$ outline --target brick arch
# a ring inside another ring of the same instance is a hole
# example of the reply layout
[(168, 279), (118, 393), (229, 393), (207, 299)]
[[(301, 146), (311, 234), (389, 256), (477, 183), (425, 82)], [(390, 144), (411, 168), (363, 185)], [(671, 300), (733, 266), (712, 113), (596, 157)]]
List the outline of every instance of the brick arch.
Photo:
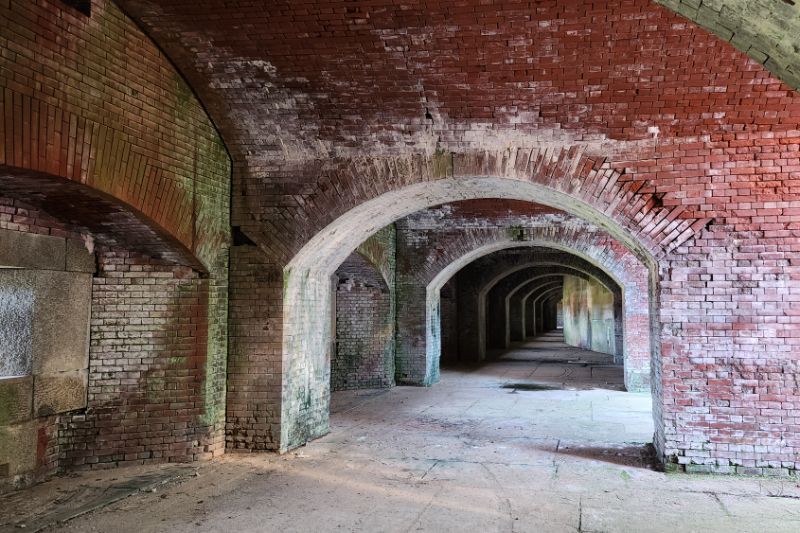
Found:
[[(535, 305), (541, 305), (542, 308), (548, 303), (554, 300), (562, 299), (562, 293), (559, 292), (558, 289), (552, 289), (548, 291), (540, 296), (535, 303)], [(542, 319), (542, 329), (544, 330), (546, 326), (545, 325)], [(543, 317), (543, 312), (538, 314)]]
[[(720, 102), (715, 90), (696, 94), (694, 88), (728, 86), (741, 98), (750, 93), (753, 79), (765, 84), (762, 68), (725, 43), (648, 0), (602, 4), (586, 1), (526, 11), (511, 1), (479, 6), (468, 17), (460, 13), (458, 30), (440, 24), (452, 15), (453, 6), (387, 4), (379, 9), (363, 5), (356, 25), (342, 12), (321, 14), (319, 5), (294, 6), (287, 2), (238, 6), (240, 16), (221, 21), (213, 2), (123, 0), (119, 3), (144, 26), (189, 77), (217, 120), (236, 156), (236, 193), (242, 197), (243, 211), (234, 215), (281, 267), (315, 232), (364, 201), (448, 170), (450, 161), (500, 158), (509, 146), (517, 165), (557, 170), (562, 184), (572, 188), (579, 181), (560, 171), (565, 167), (600, 176), (587, 182), (589, 192), (628, 198), (614, 207), (637, 221), (649, 216), (647, 233), (656, 241), (670, 241), (701, 216), (653, 179), (654, 161), (723, 128), (727, 131), (756, 130), (751, 109), (732, 107), (723, 118), (712, 116)], [(483, 45), (502, 53), (521, 53), (536, 64), (512, 67), (486, 62), (484, 74), (465, 75)], [(240, 20), (261, 20), (245, 40), (232, 40)], [(555, 47), (568, 70), (537, 45), (545, 39), (564, 44)], [(689, 98), (697, 108), (687, 118), (667, 112)], [(441, 55), (463, 69), (458, 77), (435, 66)], [(633, 48), (627, 35), (647, 35), (649, 45)], [(698, 59), (684, 64), (677, 77), (674, 59), (687, 54)], [(331, 20), (331, 27), (321, 31), (310, 12)], [(317, 51), (313, 58), (297, 54), (312, 43)], [(266, 188), (276, 198), (272, 204), (257, 192)], [(717, 73), (704, 67), (712, 62), (723, 66)], [(765, 107), (762, 94), (752, 107)], [(638, 98), (636, 83), (647, 92)], [(600, 65), (591, 77), (581, 75)], [(563, 101), (552, 96), (559, 93), (567, 95)]]
[(659, 4), (682, 15), (748, 55), (751, 59), (767, 68), (776, 77), (795, 89), (800, 88), (800, 62), (790, 40), (800, 29), (798, 21), (798, 6), (789, 1), (753, 0), (737, 0), (722, 2), (704, 0), (692, 2), (684, 2), (680, 0), (654, 0)]
[[(354, 249), (378, 230), (405, 216), (422, 209), (459, 200), (478, 198), (513, 199), (546, 205), (565, 212), (606, 231), (611, 237), (630, 249), (638, 257), (649, 264), (655, 264), (655, 259), (665, 254), (662, 245), (649, 238), (641, 239), (627, 229), (605, 203), (618, 203), (626, 199), (624, 194), (617, 197), (612, 190), (608, 199), (596, 200), (590, 203), (574, 193), (581, 191), (563, 191), (554, 179), (546, 183), (525, 180), (521, 172), (513, 168), (513, 153), (507, 153), (503, 159), (497, 160), (489, 157), (466, 160), (463, 177), (448, 177), (415, 183), (402, 189), (388, 192), (359, 204), (315, 234), (292, 258), (285, 270), (331, 272)], [(489, 165), (501, 171), (496, 174), (486, 174)]]
[[(385, 241), (385, 235), (376, 234), (361, 244), (353, 253), (350, 257), (354, 254), (361, 258), (362, 261), (373, 268), (379, 275), (382, 286), (388, 291), (394, 284), (393, 266), (394, 258), (389, 257), (390, 252), (390, 248)], [(392, 227), (388, 227), (379, 233), (392, 235)]]
[(538, 333), (538, 320), (540, 313), (535, 313), (536, 306), (541, 297), (552, 289), (553, 290), (563, 290), (563, 281), (562, 284), (555, 287), (543, 287), (543, 290), (535, 289), (526, 295), (526, 302), (530, 301), (531, 312), (530, 313), (530, 330), (534, 335)]
[[(658, 359), (658, 351), (652, 347), (656, 341), (652, 336), (654, 318), (647, 311), (649, 298), (640, 278), (637, 283), (635, 271), (620, 280), (608, 274), (602, 267), (587, 261), (579, 255), (580, 262), (571, 261), (569, 267), (575, 271), (574, 275), (586, 279), (594, 279), (610, 291), (614, 297), (616, 361), (624, 366), (625, 384), (628, 391), (649, 391), (651, 380), (651, 362)], [(500, 299), (504, 304), (500, 308), (495, 300), (492, 315), (505, 313), (506, 321), (506, 336), (509, 332), (509, 323), (513, 316), (510, 312), (510, 299), (515, 291), (525, 286), (525, 269), (530, 268), (523, 260), (520, 264), (501, 265), (495, 272), (488, 271), (486, 275), (495, 275), (479, 288), (477, 299), (477, 310), (485, 309), (493, 303), (487, 297), (502, 282), (512, 276), (517, 276), (501, 291)], [(478, 347), (487, 345), (488, 339), (484, 331), (486, 321), (478, 320)], [(557, 272), (562, 262), (551, 263), (551, 270)], [(476, 268), (485, 269), (481, 266)]]
[[(529, 280), (544, 276), (539, 270), (546, 268), (553, 273), (570, 274), (587, 280), (592, 279), (598, 281), (622, 299), (622, 288), (600, 269), (580, 257), (573, 257), (568, 253), (560, 253), (553, 256), (540, 259), (533, 254), (529, 257), (515, 257), (492, 264), (481, 262), (479, 267), (482, 271), (479, 285), (475, 286), (477, 293), (478, 310), (488, 314), (489, 307), (494, 307), (494, 312), (503, 313), (502, 327), (493, 335), (492, 344), (506, 346), (505, 341), (508, 316), (506, 308), (507, 296), (514, 290)], [(479, 343), (486, 346), (490, 343), (488, 333), (485, 328), (485, 320), (479, 319)], [(489, 294), (498, 289), (493, 302), (489, 303)], [(538, 272), (531, 275), (534, 270)]]
[[(440, 355), (440, 334), (439, 295), (441, 289), (455, 274), (471, 264), (494, 253), (515, 249), (542, 248), (564, 253), (563, 257), (574, 257), (609, 285), (625, 287), (631, 301), (631, 311), (626, 319), (632, 328), (644, 326), (648, 333), (652, 327), (648, 304), (648, 278), (645, 268), (626, 255), (616, 256), (606, 248), (591, 244), (591, 239), (571, 239), (577, 229), (573, 227), (565, 231), (532, 231), (525, 235), (528, 240), (519, 240), (519, 234), (491, 234), (483, 240), (474, 240), (472, 235), (466, 236), (464, 241), (474, 248), (464, 247), (454, 243), (454, 249), (464, 253), (456, 258), (445, 254), (433, 265), (441, 268), (431, 280), (429, 276), (435, 271), (431, 265), (420, 278), (430, 280), (427, 285), (410, 284), (403, 287), (404, 296), (399, 297), (399, 304), (413, 305), (415, 310), (399, 307), (398, 316), (406, 336), (419, 336), (423, 325), (416, 320), (422, 313), (418, 306), (425, 302), (425, 342), (416, 344), (414, 349), (405, 349), (402, 342), (398, 342), (398, 380), (403, 383), (429, 385), (438, 381), (438, 362)], [(633, 342), (629, 360), (637, 362), (631, 365), (630, 385), (633, 390), (641, 387), (633, 382), (648, 381), (650, 353), (657, 353), (649, 334), (642, 337), (641, 342)], [(479, 361), (484, 358), (485, 342), (482, 328), (478, 326), (473, 337), (462, 332), (461, 345), (465, 351), (470, 346), (477, 351)], [(476, 308), (483, 308), (482, 295)], [(605, 236), (601, 236), (599, 242), (605, 243)], [(408, 316), (412, 317), (412, 322), (404, 319)], [(489, 282), (484, 279), (480, 287)]]
[[(476, 239), (472, 233), (463, 236), (460, 244), (453, 242), (453, 249), (463, 254), (457, 258), (445, 253), (435, 266), (444, 266), (431, 280), (425, 290), (426, 314), (426, 342), (422, 348), (427, 364), (410, 367), (417, 377), (409, 382), (429, 384), (435, 381), (435, 372), (439, 346), (437, 333), (440, 327), (438, 322), (439, 290), (455, 273), (478, 260), (494, 253), (515, 248), (540, 246), (568, 253), (590, 264), (605, 275), (609, 285), (617, 285), (624, 288), (620, 301), (624, 317), (622, 330), (643, 332), (643, 335), (630, 336), (628, 342), (623, 344), (623, 360), (627, 361), (625, 383), (628, 390), (648, 390), (650, 382), (651, 358), (658, 358), (656, 316), (651, 308), (653, 304), (654, 282), (648, 276), (645, 267), (629, 254), (615, 248), (615, 242), (602, 232), (592, 234), (591, 228), (580, 224), (565, 223), (550, 230), (538, 227), (516, 229), (511, 233), (491, 232), (482, 239)], [(480, 337), (481, 333), (479, 328), (473, 335), (461, 331), (465, 351), (471, 345), (481, 351), (485, 343)], [(401, 322), (406, 330), (420, 329), (413, 322)], [(435, 267), (430, 266), (421, 276), (428, 280)], [(398, 368), (402, 366), (403, 351), (398, 347)], [(409, 293), (409, 298), (422, 302), (421, 294)], [(421, 362), (421, 356), (417, 354), (409, 358)], [(461, 318), (465, 322), (480, 323), (470, 318)], [(398, 307), (398, 320), (404, 315)], [(408, 313), (414, 317), (419, 311)]]
[(185, 244), (140, 211), (112, 196), (87, 185), (61, 177), (23, 169), (0, 166), (0, 196), (19, 200), (77, 228), (98, 244), (111, 248), (121, 248), (169, 263), (188, 266), (207, 274), (207, 269)]
[[(539, 205), (510, 201), (483, 200), (448, 204), (417, 213), (397, 222), (398, 264), (398, 382), (414, 384), (431, 383), (435, 376), (426, 374), (437, 367), (433, 362), (438, 359), (438, 290), (456, 272), (472, 261), (493, 251), (539, 244), (569, 251), (581, 249), (592, 262), (601, 265), (619, 281), (627, 277), (637, 289), (629, 291), (645, 320), (635, 324), (649, 332), (647, 304), (648, 284), (646, 269), (630, 251), (603, 230), (576, 217)], [(646, 361), (651, 351), (647, 337), (638, 351)]]
[[(69, 227), (70, 239), (95, 251), (93, 271), (90, 307), (88, 386), (80, 397), (86, 398), (86, 413), (58, 413), (63, 430), (45, 445), (62, 468), (85, 464), (197, 459), (224, 451), (225, 377), (228, 346), (228, 288), (231, 162), (221, 138), (197, 98), (161, 50), (111, 0), (93, 0), (91, 17), (50, 1), (0, 3), (4, 54), (0, 58), (0, 196), (4, 197), (0, 218), (15, 232), (37, 234), (38, 241), (59, 241)], [(72, 393), (47, 385), (64, 397)]]
[[(665, 426), (656, 439), (659, 448), (679, 462), (723, 469), (771, 467), (775, 458), (798, 469), (796, 433), (776, 443), (771, 415), (758, 414), (753, 424), (737, 424), (734, 431), (719, 420), (751, 416), (743, 406), (723, 405), (716, 397), (750, 394), (753, 379), (761, 390), (780, 391), (788, 407), (799, 398), (790, 378), (774, 378), (777, 367), (790, 376), (797, 371), (785, 355), (796, 343), (797, 318), (783, 294), (776, 294), (771, 276), (796, 291), (796, 266), (774, 256), (797, 250), (791, 236), (798, 196), (795, 187), (799, 96), (741, 51), (649, 0), (550, 2), (534, 12), (508, 0), (481, 4), (460, 15), (458, 29), (445, 26), (457, 4), (389, 2), (376, 8), (364, 5), (358, 13), (330, 12), (331, 25), (318, 32), (318, 20), (304, 11), (323, 7), (289, 1), (237, 4), (239, 17), (220, 17), (215, 0), (119, 0), (185, 72), (217, 120), (234, 156), (234, 221), (260, 245), (260, 251), (238, 250), (233, 262), (235, 334), (232, 338), (230, 444), (254, 449), (281, 445), (282, 402), (272, 400), (284, 387), (274, 368), (284, 368), (280, 346), (283, 336), (283, 268), (314, 233), (361, 202), (436, 176), (463, 175), (454, 168), (467, 160), (485, 161), (489, 175), (504, 158), (523, 168), (551, 166), (559, 188), (581, 187), (581, 172), (596, 173), (586, 194), (611, 197), (608, 214), (624, 211), (633, 233), (640, 231), (669, 250), (661, 266), (659, 305), (663, 351), (670, 363), (656, 381), (665, 383)], [(720, 3), (682, 1), (683, 9), (698, 9), (697, 20), (722, 21), (729, 10), (705, 10)], [(481, 57), (525, 58), (525, 62), (480, 61)], [(254, 23), (246, 39), (236, 39), (242, 23)], [(575, 174), (561, 171), (572, 161), (586, 163)], [(768, 299), (764, 308), (752, 306), (753, 292)], [(736, 261), (747, 261), (753, 275), (739, 273)], [(767, 0), (727, 4), (761, 6)], [(436, 68), (443, 57), (455, 68)], [(793, 416), (789, 407), (780, 408), (780, 416)], [(720, 372), (733, 377), (728, 381), (717, 379)]]
[[(526, 337), (525, 327), (528, 294), (533, 292), (525, 281), (512, 290), (506, 297), (507, 320), (506, 335), (506, 345), (510, 345), (511, 341), (524, 341)], [(610, 291), (613, 297), (612, 305), (614, 321), (614, 331), (613, 354), (615, 362), (623, 363), (624, 345), (624, 321), (622, 292), (620, 287), (614, 283), (615, 289)]]
[[(533, 284), (533, 287), (528, 290), (527, 286), (523, 285), (515, 295), (519, 299), (520, 315), (520, 320), (518, 326), (511, 325), (511, 342), (516, 340), (523, 341), (537, 334), (534, 324), (534, 313), (528, 309), (530, 301), (531, 305), (538, 292), (545, 288), (552, 288), (551, 285), (563, 286), (563, 278), (559, 278), (555, 281)], [(512, 307), (514, 302), (512, 300)], [(515, 330), (516, 327), (520, 328)]]
[[(283, 329), (281, 427), (281, 447), (298, 445), (314, 435), (327, 431), (327, 395), (316, 392), (309, 384), (325, 380), (329, 346), (330, 326), (325, 310), (330, 308), (330, 289), (328, 278), (335, 269), (359, 243), (390, 223), (417, 210), (461, 199), (476, 198), (509, 198), (542, 204), (576, 214), (606, 230), (611, 236), (630, 248), (653, 269), (656, 263), (655, 255), (611, 217), (567, 193), (541, 184), (515, 179), (487, 177), (474, 178), (444, 178), (426, 183), (418, 183), (373, 199), (352, 209), (318, 233), (297, 253), (284, 270), (282, 319)], [(436, 366), (430, 355), (426, 359), (425, 381), (432, 383)], [(429, 324), (428, 331), (436, 324)]]
[[(492, 292), (507, 291), (503, 301), (502, 309), (506, 319), (505, 324), (502, 347), (506, 348), (511, 345), (512, 339), (519, 341), (525, 340), (523, 336), (525, 313), (523, 294), (532, 283), (524, 278), (518, 279), (520, 272), (516, 272), (499, 281), (495, 286), (487, 291), (487, 305), (491, 307), (492, 303), (497, 298), (492, 298)], [(612, 303), (614, 330), (611, 355), (620, 363), (624, 365), (624, 346), (625, 342), (622, 288), (605, 276), (599, 278), (583, 270), (578, 277), (591, 281), (596, 281), (612, 295)], [(497, 316), (490, 309), (486, 316)], [(512, 275), (516, 281), (509, 280)], [(508, 283), (515, 285), (509, 288)]]
[[(147, 223), (151, 231), (179, 242), (208, 269), (217, 268), (219, 249), (228, 247), (231, 165), (227, 150), (202, 105), (164, 54), (109, 0), (94, 1), (91, 18), (41, 3), (13, 4), (0, 8), (0, 17), (12, 21), (21, 29), (11, 41), (29, 52), (2, 59), (0, 114), (6, 118), (0, 126), (0, 165), (18, 175), (49, 176), (80, 185), (92, 195), (114, 201)], [(55, 58), (59, 58), (59, 69), (50, 68)], [(63, 30), (67, 24), (75, 31)]]
[[(520, 288), (545, 276), (541, 273), (531, 274), (534, 270), (538, 272), (540, 265), (550, 270), (550, 272), (571, 275), (587, 280), (599, 280), (587, 269), (572, 265), (567, 268), (556, 263), (543, 263), (531, 262), (529, 265), (511, 269), (500, 276), (496, 281), (488, 283), (479, 293), (479, 303), (485, 310), (485, 320), (482, 320), (483, 337), (488, 348), (508, 348), (510, 344), (510, 324), (512, 317), (510, 306), (511, 297)], [(616, 300), (621, 300), (622, 292), (618, 285), (612, 293)], [(495, 324), (493, 328), (489, 324), (489, 316)], [(503, 319), (498, 321), (498, 313)]]
[(382, 291), (388, 293), (390, 289), (389, 284), (392, 282), (387, 277), (386, 273), (382, 271), (380, 264), (372, 259), (374, 258), (360, 250), (356, 250), (337, 268), (336, 273), (338, 274), (346, 271), (360, 274), (365, 281), (378, 288)]

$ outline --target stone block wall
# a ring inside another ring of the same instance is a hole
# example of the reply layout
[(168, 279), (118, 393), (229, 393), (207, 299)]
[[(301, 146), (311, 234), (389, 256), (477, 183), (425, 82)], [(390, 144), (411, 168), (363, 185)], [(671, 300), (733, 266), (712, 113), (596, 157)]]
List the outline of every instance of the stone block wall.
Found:
[(74, 227), (53, 219), (23, 203), (10, 198), (0, 197), (0, 326), (0, 492), (29, 485), (59, 470), (59, 420), (63, 414), (86, 406), (91, 288), (95, 262), (94, 255)]
[[(13, 206), (13, 201), (0, 202), (0, 229), (0, 242), (0, 491), (26, 486), (56, 471), (59, 465), (58, 425), (59, 415), (87, 407), (89, 325), (94, 257), (81, 242), (60, 236), (21, 231), (13, 222), (20, 209)], [(16, 217), (17, 223), (24, 218)]]

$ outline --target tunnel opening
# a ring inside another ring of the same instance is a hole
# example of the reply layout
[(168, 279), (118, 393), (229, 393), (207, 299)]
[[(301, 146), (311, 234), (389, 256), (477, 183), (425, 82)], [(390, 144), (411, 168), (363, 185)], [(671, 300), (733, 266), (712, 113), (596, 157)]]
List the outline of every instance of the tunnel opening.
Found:
[[(596, 279), (618, 291), (607, 303), (610, 310), (597, 311), (597, 323), (606, 326), (601, 333), (583, 340), (605, 349), (608, 366), (617, 368), (619, 388), (648, 391), (654, 347), (649, 297), (652, 270), (641, 260), (648, 257), (642, 249), (631, 250), (630, 237), (618, 241), (612, 224), (607, 228), (566, 212), (556, 199), (553, 207), (531, 199), (518, 200), (518, 190), (501, 199), (495, 190), (477, 193), (460, 188), (487, 185), (483, 180), (447, 182), (443, 190), (429, 187), (417, 202), (399, 202), (386, 198), (360, 213), (347, 226), (336, 223), (324, 233), (327, 240), (311, 241), (285, 270), (284, 364), (296, 370), (285, 373), (284, 410), (295, 404), (303, 414), (301, 426), (293, 430), (313, 432), (300, 440), (329, 432), (330, 394), (338, 388), (364, 391), (364, 387), (339, 385), (340, 361), (343, 356), (355, 357), (361, 349), (351, 345), (349, 354), (344, 354), (345, 323), (356, 315), (357, 304), (342, 305), (340, 290), (359, 285), (348, 272), (356, 262), (369, 263), (358, 250), (365, 247), (377, 248), (372, 237), (384, 232), (395, 232), (394, 309), (382, 307), (369, 295), (370, 319), (385, 323), (393, 311), (395, 317), (394, 350), (383, 350), (381, 369), (390, 369), (393, 357), (395, 385), (431, 386), (441, 381), (441, 359), (485, 366), (497, 357), (487, 352), (529, 340), (524, 328), (530, 327), (532, 340), (555, 331), (562, 339), (564, 330), (563, 303), (565, 275)], [(503, 223), (491, 225), (489, 238), (484, 237), (487, 218), (506, 213), (492, 210), (491, 202), (515, 202), (537, 212), (524, 225)], [(480, 263), (497, 262), (502, 257), (504, 262), (478, 284), (464, 280), (469, 268), (481, 272)], [(475, 301), (470, 326), (462, 320), (454, 327), (441, 312), (466, 315), (465, 292)], [(624, 320), (645, 325), (636, 341), (626, 343), (622, 333)], [(456, 210), (463, 221), (445, 231), (434, 227)], [(489, 201), (483, 213), (472, 213), (460, 203)], [(302, 433), (292, 433), (292, 424), (284, 424), (286, 449)], [(623, 292), (631, 296), (630, 314), (624, 315)], [(540, 279), (549, 283), (544, 291), (530, 283)], [(371, 277), (375, 278), (378, 263), (373, 260)], [(436, 234), (440, 240), (437, 245), (428, 238)], [(404, 206), (403, 212), (391, 213), (399, 205)], [(286, 421), (299, 420), (288, 412)], [(486, 180), (502, 186), (505, 180)], [(503, 291), (491, 291), (499, 283)], [(487, 316), (503, 318), (487, 322)], [(379, 386), (392, 386), (385, 379)], [(316, 351), (323, 357), (310, 357)]]

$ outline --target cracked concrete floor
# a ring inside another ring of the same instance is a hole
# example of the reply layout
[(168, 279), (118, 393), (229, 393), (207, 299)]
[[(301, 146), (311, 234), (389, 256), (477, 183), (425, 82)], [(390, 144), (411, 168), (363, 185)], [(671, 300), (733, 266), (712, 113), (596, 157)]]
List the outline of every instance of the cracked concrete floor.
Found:
[[(621, 369), (609, 366), (607, 358), (567, 347), (548, 338), (513, 348), (500, 360), (477, 369), (443, 371), (441, 384), (428, 388), (399, 387), (391, 390), (336, 393), (332, 401), (331, 434), (287, 455), (229, 455), (209, 463), (194, 465), (192, 472), (151, 492), (139, 493), (58, 526), (58, 530), (80, 532), (297, 531), (441, 532), (454, 531), (581, 532), (800, 532), (800, 488), (798, 480), (667, 474), (648, 469), (647, 443), (653, 432), (650, 395), (620, 392)], [(47, 509), (57, 484), (79, 484), (99, 475), (90, 471), (72, 479), (58, 479), (26, 492), (25, 502), (30, 509)], [(116, 478), (137, 475), (157, 467), (112, 470)], [(550, 385), (554, 390), (529, 390), (531, 384)], [(15, 518), (25, 521), (24, 511)], [(11, 511), (5, 504), (0, 514)]]

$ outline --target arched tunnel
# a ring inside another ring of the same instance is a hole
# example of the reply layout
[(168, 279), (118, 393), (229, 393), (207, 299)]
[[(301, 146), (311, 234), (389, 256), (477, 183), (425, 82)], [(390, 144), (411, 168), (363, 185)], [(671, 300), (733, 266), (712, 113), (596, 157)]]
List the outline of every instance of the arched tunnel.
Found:
[[(629, 293), (647, 294), (648, 272), (643, 263), (630, 259), (630, 252), (603, 231), (566, 214), (534, 203), (492, 199), (452, 202), (415, 212), (382, 229), (361, 246), (336, 269), (334, 347), (331, 370), (331, 391), (398, 383), (419, 384), (402, 356), (410, 357), (423, 339), (409, 337), (407, 332), (427, 332), (426, 371), (416, 379), (429, 384), (438, 381), (441, 368), (475, 367), (510, 357), (519, 361), (527, 353), (530, 362), (557, 362), (597, 366), (603, 386), (636, 391), (648, 390), (650, 353), (648, 337), (639, 332), (634, 339), (626, 339), (625, 321), (650, 320), (640, 301), (630, 295), (626, 314), (625, 288), (619, 279), (627, 280)], [(425, 288), (429, 299), (439, 300), (423, 312), (413, 297)], [(432, 277), (440, 278), (438, 293), (431, 296)], [(607, 255), (609, 249), (618, 251), (613, 261)]]
[(0, 530), (131, 531), (725, 531), (798, 531), (800, 458), (800, 67), (800, 3), (792, 0), (0, 0)]

